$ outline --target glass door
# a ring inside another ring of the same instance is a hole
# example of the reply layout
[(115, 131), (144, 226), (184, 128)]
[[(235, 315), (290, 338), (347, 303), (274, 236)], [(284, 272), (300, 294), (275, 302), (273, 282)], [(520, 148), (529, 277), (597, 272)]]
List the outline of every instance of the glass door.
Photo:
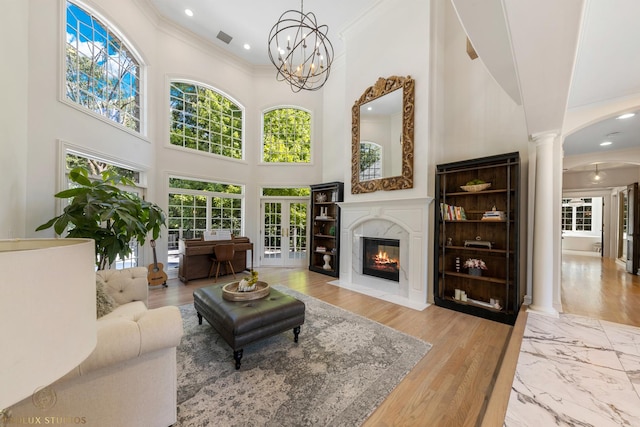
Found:
[(306, 265), (308, 259), (307, 244), (307, 215), (309, 202), (308, 198), (294, 200), (268, 198), (261, 202), (263, 223), (262, 228), (262, 238), (263, 244), (261, 266), (301, 267)]
[(627, 247), (626, 243), (627, 235), (627, 212), (628, 208), (627, 197), (627, 193), (626, 189), (618, 193), (619, 202), (618, 213), (618, 243), (617, 258), (626, 263), (626, 253)]

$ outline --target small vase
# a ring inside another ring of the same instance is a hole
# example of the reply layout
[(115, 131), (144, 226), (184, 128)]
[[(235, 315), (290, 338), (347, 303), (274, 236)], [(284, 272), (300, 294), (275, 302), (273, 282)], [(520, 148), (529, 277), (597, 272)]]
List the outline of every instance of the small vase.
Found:
[(327, 254), (326, 253), (323, 257), (324, 262), (323, 269), (326, 270), (331, 270), (332, 268), (330, 264), (331, 258), (331, 256)]
[(472, 276), (482, 276), (482, 270), (479, 268), (469, 268), (468, 270), (468, 274)]

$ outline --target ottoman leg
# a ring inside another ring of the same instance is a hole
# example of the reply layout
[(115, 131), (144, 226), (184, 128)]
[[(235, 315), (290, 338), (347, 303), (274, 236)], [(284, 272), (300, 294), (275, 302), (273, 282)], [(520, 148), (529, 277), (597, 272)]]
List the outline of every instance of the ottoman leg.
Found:
[(238, 370), (240, 369), (242, 356), (243, 356), (243, 349), (238, 349), (240, 350), (235, 350), (233, 355), (236, 363), (235, 364), (235, 369)]
[(197, 314), (198, 318), (198, 324), (201, 325), (202, 325), (202, 319), (203, 319), (202, 315), (198, 312)]
[(293, 330), (294, 334), (294, 342), (298, 343), (298, 338), (301, 328), (300, 326), (295, 326)]

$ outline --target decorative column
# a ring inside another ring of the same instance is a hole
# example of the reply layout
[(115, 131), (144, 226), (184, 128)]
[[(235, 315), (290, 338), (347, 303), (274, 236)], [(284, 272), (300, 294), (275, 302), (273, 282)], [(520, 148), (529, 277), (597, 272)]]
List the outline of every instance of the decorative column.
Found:
[(555, 254), (554, 245), (554, 222), (555, 218), (554, 211), (554, 142), (558, 136), (556, 133), (547, 133), (531, 136), (536, 148), (536, 164), (534, 210), (533, 250), (532, 303), (529, 309), (546, 315), (559, 316), (553, 304)]

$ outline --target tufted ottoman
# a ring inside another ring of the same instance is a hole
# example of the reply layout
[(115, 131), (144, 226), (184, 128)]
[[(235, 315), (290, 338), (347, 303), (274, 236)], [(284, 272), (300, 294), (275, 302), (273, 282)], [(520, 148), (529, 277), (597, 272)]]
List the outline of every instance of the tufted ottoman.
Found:
[(305, 303), (271, 288), (270, 295), (264, 298), (248, 301), (226, 301), (222, 295), (222, 284), (198, 289), (194, 291), (194, 305), (198, 316), (199, 324), (202, 324), (203, 316), (233, 349), (236, 369), (240, 369), (243, 352), (243, 347), (258, 340), (272, 336), (293, 328), (295, 342), (298, 342), (300, 327), (304, 322), (305, 312)]

